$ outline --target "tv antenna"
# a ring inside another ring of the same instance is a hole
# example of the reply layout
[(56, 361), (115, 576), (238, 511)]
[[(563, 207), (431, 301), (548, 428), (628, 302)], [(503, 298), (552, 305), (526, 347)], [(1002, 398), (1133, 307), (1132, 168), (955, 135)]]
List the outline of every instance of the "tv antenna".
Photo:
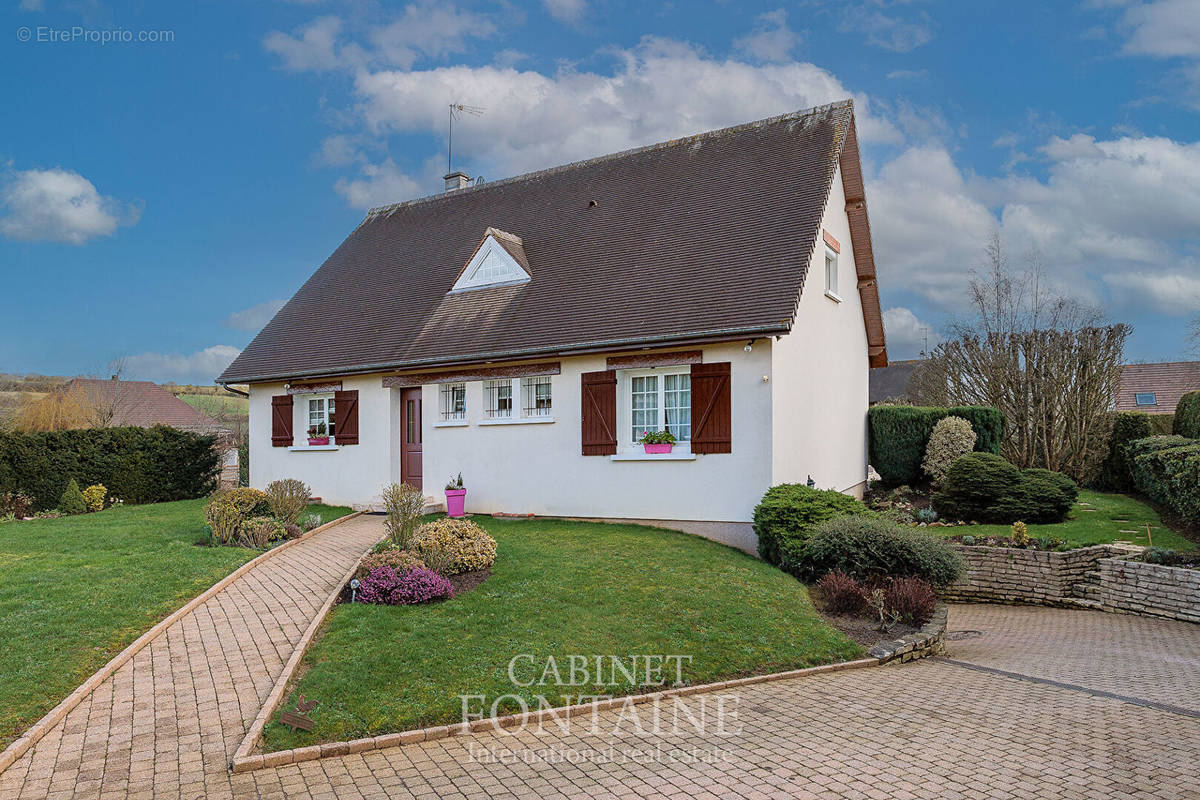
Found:
[(466, 105), (459, 103), (449, 103), (449, 129), (447, 163), (447, 173), (452, 172), (452, 150), (453, 122), (464, 114), (469, 114), (475, 116), (483, 115), (485, 108)]

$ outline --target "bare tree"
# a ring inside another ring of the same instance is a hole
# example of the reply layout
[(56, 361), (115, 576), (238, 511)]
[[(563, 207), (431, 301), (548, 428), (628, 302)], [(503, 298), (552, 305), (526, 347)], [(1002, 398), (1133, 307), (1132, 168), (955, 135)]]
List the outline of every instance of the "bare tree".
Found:
[(1189, 321), (1187, 337), (1190, 352), (1194, 355), (1200, 356), (1200, 314)]
[(936, 348), (915, 374), (909, 390), (919, 402), (941, 405), (976, 404), (996, 406), (1005, 414), (1007, 428), (1002, 454), (1020, 467), (1040, 466), (1066, 472), (1081, 481), (1103, 456), (1107, 439), (1108, 413), (1118, 388), (1123, 362), (1123, 345), (1131, 330), (1127, 325), (1101, 325), (1099, 312), (1058, 293), (1045, 279), (1038, 254), (1030, 253), (1024, 271), (1013, 274), (998, 234), (987, 243), (987, 268), (972, 273), (968, 292), (974, 316), (951, 324), (951, 336)]

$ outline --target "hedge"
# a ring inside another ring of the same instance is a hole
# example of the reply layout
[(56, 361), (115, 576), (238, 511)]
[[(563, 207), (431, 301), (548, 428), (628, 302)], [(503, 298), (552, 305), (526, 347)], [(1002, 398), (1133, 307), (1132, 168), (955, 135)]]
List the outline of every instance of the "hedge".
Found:
[(1192, 439), (1200, 439), (1200, 391), (1193, 391), (1184, 394), (1179, 401), (1175, 411), (1172, 433)]
[(54, 508), (71, 479), (83, 486), (102, 484), (108, 488), (109, 495), (129, 503), (162, 502), (200, 497), (212, 492), (217, 484), (221, 460), (214, 436), (188, 432), (164, 426), (150, 428), (129, 427), (73, 430), (37, 433), (0, 432), (0, 492), (22, 490), (34, 498), (34, 511)]
[(1186, 522), (1193, 525), (1200, 524), (1200, 441), (1177, 435), (1151, 437), (1131, 442), (1127, 449), (1134, 486), (1145, 495), (1175, 511)]
[(999, 454), (1005, 427), (1004, 417), (997, 408), (986, 406), (958, 406), (949, 408), (888, 405), (876, 405), (868, 410), (870, 461), (886, 486), (923, 483), (921, 465), (929, 438), (937, 421), (948, 416), (956, 416), (968, 420), (976, 434), (975, 451)]
[(789, 542), (802, 540), (811, 526), (828, 519), (849, 515), (871, 515), (869, 509), (855, 498), (832, 490), (819, 490), (800, 484), (781, 484), (770, 488), (756, 507), (753, 514), (753, 527), (757, 537), (759, 555), (769, 563), (779, 566), (783, 558), (783, 552)]
[(1097, 487), (1106, 491), (1122, 492), (1130, 490), (1133, 486), (1129, 463), (1126, 452), (1127, 445), (1134, 440), (1150, 437), (1154, 434), (1150, 415), (1143, 412), (1129, 411), (1117, 413), (1114, 417), (1108, 444), (1108, 454), (1100, 466), (1095, 482)]

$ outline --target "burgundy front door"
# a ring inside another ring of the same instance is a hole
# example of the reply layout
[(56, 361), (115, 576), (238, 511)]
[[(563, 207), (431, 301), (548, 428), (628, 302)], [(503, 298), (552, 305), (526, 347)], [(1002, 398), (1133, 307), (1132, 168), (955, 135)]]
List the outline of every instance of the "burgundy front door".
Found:
[(401, 395), (402, 405), (401, 436), (401, 463), (402, 481), (419, 489), (422, 487), (421, 388), (404, 388)]

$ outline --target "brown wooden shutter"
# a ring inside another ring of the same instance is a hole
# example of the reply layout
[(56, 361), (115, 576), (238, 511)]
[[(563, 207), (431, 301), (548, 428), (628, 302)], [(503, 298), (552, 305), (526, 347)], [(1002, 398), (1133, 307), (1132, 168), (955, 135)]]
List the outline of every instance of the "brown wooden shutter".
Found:
[(616, 428), (616, 373), (608, 370), (581, 374), (582, 388), (581, 404), (582, 454), (586, 456), (607, 455), (615, 454), (617, 449)]
[(272, 446), (277, 447), (291, 446), (293, 442), (293, 397), (290, 395), (272, 396)]
[(691, 365), (691, 412), (692, 428), (691, 449), (692, 453), (731, 453), (731, 364), (727, 362), (712, 363), (696, 364)]
[(359, 441), (358, 390), (336, 391), (334, 395), (334, 429), (335, 445), (357, 445)]

